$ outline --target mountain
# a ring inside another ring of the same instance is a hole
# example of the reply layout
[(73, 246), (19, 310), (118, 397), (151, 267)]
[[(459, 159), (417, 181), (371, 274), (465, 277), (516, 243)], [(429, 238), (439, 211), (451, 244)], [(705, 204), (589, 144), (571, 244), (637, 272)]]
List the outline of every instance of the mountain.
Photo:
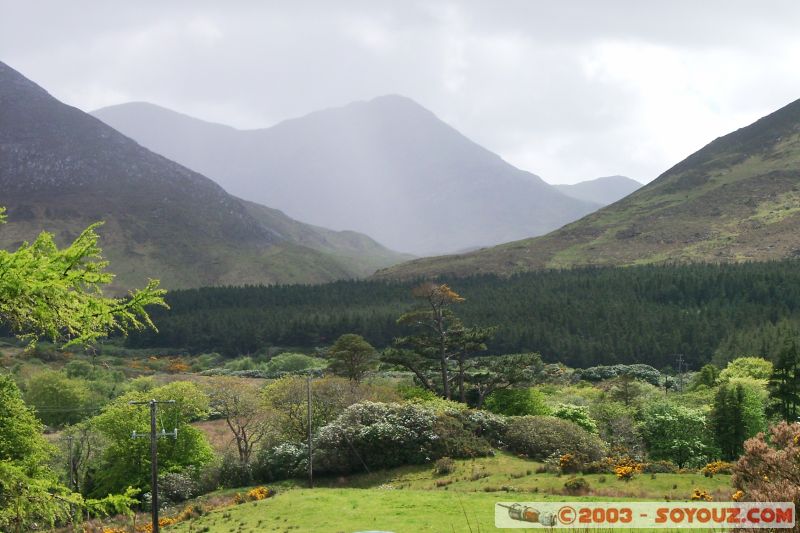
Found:
[(504, 274), (535, 269), (571, 267), (581, 265), (624, 265), (671, 262), (738, 262), (800, 257), (800, 104), (798, 100), (744, 128), (717, 139), (668, 170), (654, 181), (621, 200), (543, 237), (518, 241), (468, 254), (413, 261), (378, 273), (377, 277), (400, 278), (446, 274), (463, 276), (489, 272)]
[(468, 249), (546, 233), (594, 210), (598, 206), (566, 196), (534, 175), (518, 169), (468, 139), (409, 98), (386, 95), (367, 102), (358, 102), (339, 108), (320, 111), (264, 129), (243, 131), (195, 119), (151, 104), (130, 103), (97, 110), (94, 115), (154, 151), (211, 177), (237, 196), (276, 207), (292, 216), (321, 226), (366, 232), (388, 247), (421, 255)]
[(615, 175), (615, 176), (602, 177), (573, 184), (558, 184), (553, 186), (561, 192), (569, 196), (586, 202), (598, 204), (604, 206), (611, 204), (627, 196), (643, 186), (640, 182), (624, 176)]
[(101, 244), (117, 275), (114, 290), (141, 284), (149, 277), (159, 278), (167, 288), (228, 284), (258, 283), (321, 282), (369, 274), (369, 267), (387, 266), (404, 258), (362, 235), (330, 231), (294, 221), (280, 212), (236, 199), (209, 179), (148, 150), (88, 114), (64, 104), (8, 66), (0, 62), (0, 205), (8, 207), (9, 223), (0, 227), (0, 246), (10, 248), (33, 239), (41, 230), (49, 230), (61, 244), (73, 238), (89, 224), (102, 219)]

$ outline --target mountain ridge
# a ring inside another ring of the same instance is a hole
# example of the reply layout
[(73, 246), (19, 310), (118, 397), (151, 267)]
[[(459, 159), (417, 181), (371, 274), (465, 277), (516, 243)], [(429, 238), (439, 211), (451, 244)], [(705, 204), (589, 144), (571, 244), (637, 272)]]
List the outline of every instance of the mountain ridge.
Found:
[[(340, 262), (328, 252), (298, 245), (282, 238), (253, 216), (244, 204), (210, 179), (150, 151), (90, 115), (56, 100), (46, 90), (0, 61), (0, 204), (8, 207), (8, 222), (0, 230), (0, 245), (10, 248), (31, 240), (42, 230), (51, 230), (61, 244), (70, 240), (89, 224), (103, 219), (100, 242), (117, 276), (113, 290), (120, 291), (143, 283), (147, 277), (159, 277), (167, 288), (240, 283), (261, 283), (318, 282), (357, 277), (352, 258)], [(377, 254), (392, 253), (375, 243)]]
[(563, 193), (580, 200), (597, 204), (602, 207), (609, 205), (627, 196), (643, 186), (641, 183), (625, 176), (617, 175), (605, 176), (583, 181), (573, 184), (555, 184), (554, 186)]
[(652, 182), (619, 201), (545, 236), (513, 242), (469, 254), (417, 260), (378, 272), (377, 278), (406, 278), (445, 275), (462, 276), (483, 273), (512, 274), (519, 271), (580, 266), (614, 266), (674, 262), (735, 262), (800, 257), (800, 99), (742, 128), (714, 140), (665, 172)]
[[(271, 127), (252, 130), (217, 130), (204, 121), (171, 111), (164, 118), (143, 120), (139, 104), (123, 104), (97, 110), (93, 114), (153, 150), (216, 179), (235, 195), (263, 203), (262, 195), (269, 191), (272, 206), (315, 225), (366, 232), (392, 249), (409, 251), (418, 255), (490, 245), (552, 230), (598, 207), (563, 194), (534, 174), (516, 168), (437, 118), (435, 114), (405, 96), (387, 95), (282, 121)], [(178, 129), (195, 131), (190, 135), (170, 135), (168, 123), (179, 119), (185, 122)], [(152, 106), (147, 113), (164, 109)]]

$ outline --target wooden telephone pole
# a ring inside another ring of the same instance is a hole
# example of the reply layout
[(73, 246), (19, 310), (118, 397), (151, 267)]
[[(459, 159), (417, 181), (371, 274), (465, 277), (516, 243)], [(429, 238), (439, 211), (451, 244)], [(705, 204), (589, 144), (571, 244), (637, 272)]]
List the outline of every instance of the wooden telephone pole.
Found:
[(157, 449), (158, 437), (164, 438), (169, 437), (177, 439), (177, 428), (168, 433), (163, 429), (159, 434), (156, 427), (157, 413), (157, 407), (159, 403), (174, 404), (175, 400), (158, 401), (153, 399), (148, 401), (136, 401), (128, 402), (132, 405), (149, 405), (150, 411), (150, 433), (138, 433), (134, 430), (131, 438), (150, 438), (151, 464), (151, 489), (152, 533), (159, 533), (159, 525), (158, 478)]

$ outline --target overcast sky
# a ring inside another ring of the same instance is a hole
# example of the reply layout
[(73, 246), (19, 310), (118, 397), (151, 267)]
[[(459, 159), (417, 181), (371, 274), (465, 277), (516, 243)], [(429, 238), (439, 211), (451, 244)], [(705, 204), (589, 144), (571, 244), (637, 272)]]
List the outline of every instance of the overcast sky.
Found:
[(712, 139), (746, 124), (800, 97), (800, 1), (774, 1), (595, 1), (484, 0), (479, 2), (399, 1), (165, 1), (0, 1), (0, 59), (48, 89), (55, 97), (85, 110), (133, 100), (152, 102), (204, 119), (244, 128), (263, 127), (316, 110), (392, 93), (409, 96), (472, 139), (552, 183), (570, 183), (603, 175), (622, 174), (647, 182)]

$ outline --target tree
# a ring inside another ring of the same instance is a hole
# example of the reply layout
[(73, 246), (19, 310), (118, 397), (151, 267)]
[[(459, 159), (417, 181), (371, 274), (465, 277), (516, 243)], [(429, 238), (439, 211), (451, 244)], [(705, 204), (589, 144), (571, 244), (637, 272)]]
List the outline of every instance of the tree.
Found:
[(754, 436), (766, 428), (766, 423), (764, 414), (765, 396), (764, 391), (757, 380), (736, 379), (721, 386), (717, 392), (708, 420), (711, 433), (725, 460), (734, 460), (740, 456), (743, 450), (743, 444), (745, 440)]
[(700, 461), (706, 455), (708, 435), (705, 418), (701, 411), (680, 406), (667, 402), (649, 404), (642, 412), (642, 421), (638, 427), (649, 451), (650, 458), (656, 460), (668, 460), (673, 462), (681, 468), (688, 464)]
[(497, 328), (482, 328), (478, 327), (472, 328), (463, 328), (456, 331), (456, 339), (455, 343), (458, 347), (457, 352), (457, 384), (459, 395), (459, 400), (463, 403), (467, 403), (466, 394), (466, 383), (468, 378), (467, 374), (469, 369), (468, 358), (473, 354), (487, 349), (486, 343), (494, 334)]
[(719, 377), (719, 382), (726, 382), (732, 379), (739, 378), (749, 378), (767, 381), (773, 373), (773, 364), (765, 359), (758, 357), (740, 357), (729, 362), (725, 369), (720, 372)]
[(130, 392), (118, 398), (105, 407), (102, 413), (91, 420), (92, 425), (107, 439), (108, 444), (102, 454), (92, 495), (103, 495), (113, 492), (119, 492), (130, 486), (141, 489), (150, 489), (150, 444), (148, 439), (131, 439), (132, 431), (146, 432), (150, 426), (149, 410), (139, 405), (129, 405), (130, 401), (143, 401), (154, 399), (161, 401), (173, 400), (177, 403), (159, 405), (158, 431), (178, 429), (178, 439), (160, 439), (158, 446), (158, 467), (164, 471), (182, 471), (190, 467), (201, 466), (212, 460), (213, 454), (205, 435), (190, 423), (207, 417), (209, 410), (208, 398), (195, 384), (188, 382), (174, 382), (145, 392)]
[(256, 385), (241, 379), (220, 376), (211, 378), (204, 386), (209, 396), (211, 409), (221, 415), (225, 420), (228, 427), (233, 434), (236, 445), (240, 463), (244, 465), (248, 465), (255, 447), (270, 434), (270, 428), (266, 414), (262, 407), (261, 389)]
[(404, 366), (421, 378), (422, 385), (433, 390), (434, 382), (426, 377), (427, 372), (433, 368), (437, 369), (441, 395), (446, 399), (452, 399), (450, 369), (450, 361), (462, 348), (459, 342), (464, 327), (451, 310), (452, 305), (463, 302), (465, 299), (445, 284), (426, 283), (415, 287), (412, 291), (413, 296), (421, 302), (416, 308), (400, 317), (397, 323), (413, 327), (419, 332), (415, 335), (397, 338), (394, 345), (408, 350), (396, 350), (389, 353), (389, 361)]
[[(42, 232), (32, 244), (25, 243), (13, 252), (0, 249), (0, 323), (32, 344), (42, 336), (68, 344), (88, 344), (113, 332), (125, 332), (154, 326), (146, 310), (147, 305), (164, 305), (164, 291), (158, 288), (158, 281), (151, 280), (144, 289), (130, 292), (127, 298), (106, 298), (101, 289), (112, 281), (113, 275), (105, 270), (107, 263), (102, 258), (95, 224), (86, 229), (72, 244), (63, 249), (58, 249), (51, 234)], [(0, 461), (0, 529), (12, 531), (31, 530), (34, 524), (55, 526), (56, 521), (69, 518), (73, 504), (82, 504), (82, 499), (57, 482), (56, 475), (44, 465), (53, 452), (41, 435), (41, 426), (23, 402), (18, 388), (7, 376), (0, 376)], [(5, 222), (5, 209), (0, 207), (0, 224)]]
[(344, 376), (353, 382), (359, 383), (366, 372), (374, 367), (377, 359), (376, 349), (361, 336), (356, 334), (344, 334), (338, 338), (328, 352), (328, 356), (332, 359), (331, 368), (335, 374)]
[[(21, 337), (34, 342), (41, 337), (47, 337), (54, 341), (63, 340), (68, 345), (90, 343), (113, 332), (125, 333), (132, 329), (155, 328), (145, 308), (149, 305), (166, 305), (163, 299), (164, 291), (158, 288), (158, 281), (152, 279), (144, 289), (131, 291), (127, 298), (110, 298), (103, 295), (102, 288), (113, 280), (113, 275), (105, 270), (108, 264), (102, 258), (95, 229), (101, 224), (90, 225), (71, 245), (59, 250), (51, 234), (44, 232), (31, 244), (25, 243), (13, 252), (0, 249), (0, 321)], [(0, 223), (4, 223), (4, 209), (0, 209)]]
[[(282, 438), (294, 442), (304, 442), (308, 435), (307, 378), (299, 376), (289, 376), (274, 380), (262, 390), (263, 404)], [(383, 401), (382, 390), (363, 383), (354, 386), (350, 381), (340, 377), (326, 377), (311, 380), (312, 419), (311, 423), (314, 430), (318, 429), (331, 421), (349, 406), (363, 400)]]
[(699, 386), (712, 387), (716, 385), (719, 378), (719, 370), (714, 364), (705, 364), (694, 377), (690, 388), (695, 391)]
[(61, 372), (47, 370), (36, 374), (28, 380), (25, 396), (26, 402), (35, 408), (40, 419), (48, 426), (57, 427), (76, 423), (84, 419), (89, 412), (87, 408), (91, 399), (91, 393), (83, 381), (69, 378)]
[[(466, 403), (468, 390), (467, 386), (472, 377), (482, 384), (482, 378), (488, 378), (490, 373), (472, 372), (477, 365), (470, 364), (472, 355), (486, 349), (486, 342), (494, 335), (496, 327), (467, 327), (456, 317), (451, 308), (454, 304), (464, 302), (463, 298), (445, 284), (425, 283), (414, 288), (411, 293), (422, 303), (398, 319), (397, 323), (417, 329), (416, 335), (395, 338), (394, 347), (385, 351), (382, 357), (384, 361), (402, 366), (414, 373), (421, 385), (447, 399), (452, 399), (455, 385), (460, 401)], [(492, 384), (482, 397), (489, 394), (496, 387)], [(456, 365), (455, 371), (451, 368), (455, 361)]]
[(653, 390), (653, 386), (637, 381), (631, 374), (625, 373), (607, 382), (609, 386), (608, 393), (611, 399), (622, 402), (627, 406), (634, 404), (641, 398)]
[(542, 371), (544, 366), (540, 354), (511, 354), (503, 356), (480, 358), (473, 359), (469, 371), (466, 375), (467, 382), (473, 387), (477, 394), (476, 408), (481, 410), (487, 397), (497, 391), (531, 384)]
[(780, 352), (772, 374), (769, 380), (769, 385), (770, 396), (773, 401), (770, 411), (787, 422), (797, 422), (800, 411), (800, 357), (796, 342), (787, 338), (783, 348)]
[(55, 474), (45, 465), (54, 452), (42, 435), (42, 426), (33, 413), (25, 404), (17, 386), (9, 376), (0, 375), (0, 456), (0, 531), (27, 531), (31, 523), (42, 522), (52, 524), (59, 519), (64, 519), (69, 516), (69, 503), (58, 499), (54, 495), (65, 497), (69, 495), (69, 491), (58, 483)]

